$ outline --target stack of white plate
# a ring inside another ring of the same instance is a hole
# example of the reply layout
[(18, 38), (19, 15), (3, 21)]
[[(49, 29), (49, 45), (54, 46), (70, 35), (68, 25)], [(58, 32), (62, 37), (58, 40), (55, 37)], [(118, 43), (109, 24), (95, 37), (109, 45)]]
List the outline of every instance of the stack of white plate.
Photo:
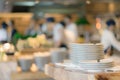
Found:
[(55, 49), (51, 50), (51, 57), (52, 63), (59, 63), (63, 62), (66, 57), (67, 52), (66, 49), (62, 48), (60, 49)]
[(19, 64), (23, 72), (24, 71), (29, 71), (32, 65), (33, 61), (33, 57), (29, 56), (23, 56), (19, 58), (18, 61)]
[(71, 61), (75, 64), (78, 64), (80, 62), (78, 61), (89, 60), (97, 60), (105, 58), (104, 57), (103, 46), (100, 44), (82, 44), (72, 43), (71, 45), (70, 43), (71, 52), (70, 57)]
[(39, 53), (34, 53), (34, 59), (37, 66), (39, 70), (45, 71), (44, 70), (44, 68), (46, 64), (50, 63), (50, 53), (46, 52), (42, 53), (38, 52)]
[(114, 65), (113, 61), (109, 60), (102, 60), (99, 62), (96, 61), (96, 60), (93, 60), (89, 61), (84, 61), (79, 63), (79, 66), (84, 69), (87, 70), (105, 70), (105, 69), (113, 67)]

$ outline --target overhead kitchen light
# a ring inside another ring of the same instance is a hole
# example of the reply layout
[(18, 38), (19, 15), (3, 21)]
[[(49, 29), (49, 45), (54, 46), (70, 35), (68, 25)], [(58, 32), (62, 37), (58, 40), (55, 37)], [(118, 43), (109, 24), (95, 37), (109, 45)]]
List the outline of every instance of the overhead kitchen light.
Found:
[(15, 2), (14, 5), (21, 6), (34, 6), (36, 4), (35, 1), (24, 1), (22, 2)]
[(9, 0), (5, 1), (5, 5), (8, 5), (9, 3), (9, 1), (7, 1)]
[(36, 0), (35, 3), (37, 4), (41, 1), (38, 0)]
[(91, 4), (91, 1), (90, 0), (86, 0), (86, 4)]

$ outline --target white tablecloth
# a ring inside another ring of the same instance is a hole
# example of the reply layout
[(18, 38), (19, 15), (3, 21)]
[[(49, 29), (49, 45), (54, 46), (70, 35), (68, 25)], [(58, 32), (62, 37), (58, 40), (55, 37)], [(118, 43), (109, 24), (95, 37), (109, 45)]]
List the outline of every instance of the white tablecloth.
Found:
[(13, 61), (9, 61), (11, 62), (0, 62), (0, 80), (10, 80), (11, 76), (10, 78), (11, 75), (11, 72), (13, 72), (17, 71), (17, 62)]

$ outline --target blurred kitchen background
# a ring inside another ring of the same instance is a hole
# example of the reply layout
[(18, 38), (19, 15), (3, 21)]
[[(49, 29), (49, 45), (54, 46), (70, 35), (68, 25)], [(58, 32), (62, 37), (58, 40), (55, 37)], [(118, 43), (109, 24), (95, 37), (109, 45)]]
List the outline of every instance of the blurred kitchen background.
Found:
[[(0, 62), (1, 60), (0, 67), (0, 80), (13, 80), (43, 80), (41, 76), (42, 72), (46, 71), (46, 70), (51, 73), (52, 71), (50, 67), (50, 71), (45, 68), (45, 65), (50, 63), (50, 65), (56, 63), (64, 62), (64, 60), (69, 59), (69, 55), (71, 50), (69, 43), (99, 43), (101, 39), (101, 35), (103, 31), (106, 27), (106, 21), (110, 19), (114, 20), (116, 24), (115, 32), (117, 41), (118, 40), (120, 40), (120, 0), (0, 0)], [(43, 79), (46, 80), (53, 80), (49, 77), (51, 79)], [(119, 62), (120, 60), (113, 59)], [(66, 39), (66, 35), (67, 37), (69, 39)], [(49, 76), (45, 77), (43, 78), (49, 78), (47, 77)], [(110, 45), (110, 47), (114, 47), (112, 46)]]
[[(40, 19), (49, 17), (53, 17), (57, 20), (55, 21), (59, 21), (63, 20), (64, 16), (64, 15), (69, 14), (71, 15), (74, 22), (76, 22), (76, 23), (80, 29), (79, 30), (79, 35), (84, 34), (84, 29), (92, 34), (94, 38), (92, 38), (93, 40), (98, 41), (99, 41), (99, 38), (95, 29), (99, 29), (106, 26), (96, 26), (97, 22), (96, 18), (100, 18), (101, 21), (98, 21), (98, 23), (102, 24), (102, 21), (104, 25), (104, 23), (107, 19), (111, 18), (115, 18), (117, 20), (116, 14), (117, 15), (119, 16), (120, 7), (119, 5), (120, 1), (118, 0), (0, 0), (0, 20), (1, 24), (4, 20), (6, 22), (10, 20), (14, 20), (15, 22), (15, 26), (18, 31), (23, 34), (29, 25), (32, 18), (33, 19)], [(89, 41), (88, 39), (87, 41)], [(94, 34), (96, 35), (93, 35)], [(119, 39), (119, 36), (118, 37)]]

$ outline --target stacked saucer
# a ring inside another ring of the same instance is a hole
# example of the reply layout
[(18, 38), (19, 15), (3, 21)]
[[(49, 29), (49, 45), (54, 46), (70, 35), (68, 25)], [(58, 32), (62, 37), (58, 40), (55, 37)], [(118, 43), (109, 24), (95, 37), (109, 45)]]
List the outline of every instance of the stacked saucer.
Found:
[(106, 59), (104, 59), (104, 57), (103, 46), (100, 44), (80, 44), (72, 43), (71, 45), (70, 43), (71, 51), (70, 58), (73, 64), (74, 64), (81, 67), (81, 69), (85, 70), (86, 71), (94, 71), (92, 72), (99, 71), (105, 71), (105, 69), (113, 67), (114, 65), (113, 61)]
[(34, 59), (37, 66), (39, 70), (45, 71), (44, 70), (44, 68), (46, 64), (50, 63), (50, 53), (46, 52), (43, 53), (39, 52), (38, 53), (34, 53)]
[(79, 63), (79, 66), (82, 66), (80, 67), (86, 70), (104, 70), (108, 68), (110, 68), (114, 66), (113, 61), (104, 59), (99, 62), (95, 61), (96, 60), (87, 61), (83, 61)]
[(100, 44), (81, 44), (74, 43), (70, 44), (71, 51), (70, 58), (73, 64), (77, 64), (81, 61), (86, 60), (97, 60), (105, 58), (104, 57), (103, 46)]

